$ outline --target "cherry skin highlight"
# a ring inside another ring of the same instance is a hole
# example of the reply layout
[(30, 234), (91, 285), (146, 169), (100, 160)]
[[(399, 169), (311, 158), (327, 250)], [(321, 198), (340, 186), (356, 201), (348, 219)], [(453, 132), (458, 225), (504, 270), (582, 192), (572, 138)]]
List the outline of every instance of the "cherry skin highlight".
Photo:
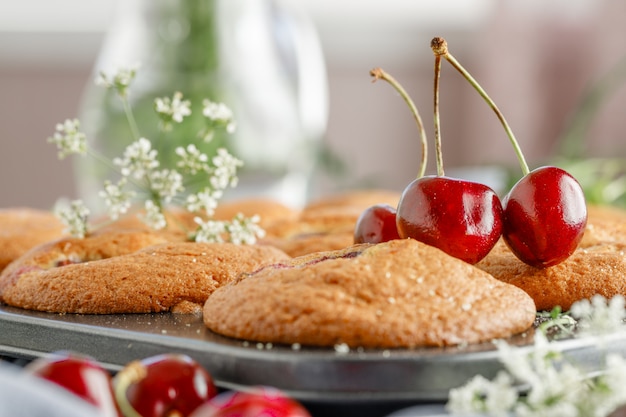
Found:
[(398, 232), (401, 238), (412, 238), (440, 249), (452, 256), (463, 260), (471, 264), (475, 264), (486, 256), (501, 236), (503, 224), (501, 202), (494, 190), (483, 184), (441, 176), (424, 176), (413, 181), (404, 190), (398, 205), (396, 219)]
[(143, 417), (167, 417), (171, 416), (184, 417), (190, 415), (196, 408), (216, 395), (217, 391), (212, 378), (204, 368), (191, 358), (186, 355), (176, 354), (162, 354), (129, 363), (114, 377), (114, 387), (116, 399), (124, 415), (139, 415)]
[(378, 204), (369, 207), (362, 212), (357, 221), (354, 232), (354, 243), (379, 243), (400, 238), (398, 232), (396, 224), (396, 208), (386, 204)]
[(562, 169), (552, 166), (536, 168), (517, 182), (503, 200), (504, 212), (504, 222), (503, 237), (507, 245), (520, 260), (534, 267), (543, 268), (555, 265), (567, 259), (576, 249), (583, 236), (587, 221), (587, 209), (583, 190), (575, 178)]
[(311, 417), (309, 412), (298, 402), (290, 398), (278, 390), (270, 387), (255, 387), (252, 391), (248, 392), (227, 391), (219, 394), (215, 397), (202, 405), (195, 410), (190, 417)]
[(120, 415), (113, 393), (111, 375), (96, 361), (90, 357), (71, 352), (57, 352), (50, 357), (42, 358), (36, 360), (27, 365), (26, 370), (32, 374), (57, 384), (61, 386), (100, 409), (103, 415), (109, 417), (116, 417)]

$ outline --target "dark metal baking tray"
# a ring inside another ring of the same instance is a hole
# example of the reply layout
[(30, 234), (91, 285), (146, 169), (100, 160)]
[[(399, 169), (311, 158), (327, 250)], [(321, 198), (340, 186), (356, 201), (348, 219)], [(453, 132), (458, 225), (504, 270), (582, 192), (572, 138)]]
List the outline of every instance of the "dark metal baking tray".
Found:
[[(0, 355), (31, 359), (59, 350), (73, 350), (92, 356), (112, 371), (117, 371), (130, 361), (166, 352), (177, 352), (189, 355), (206, 367), (215, 379), (217, 385), (225, 389), (244, 389), (257, 385), (271, 385), (302, 401), (326, 403), (411, 402), (445, 401), (450, 389), (461, 385), (477, 373), (492, 378), (501, 368), (496, 349), (492, 343), (446, 348), (394, 349), (353, 349), (346, 353), (331, 349), (283, 346), (248, 343), (223, 337), (211, 332), (203, 325), (201, 316), (164, 313), (156, 314), (82, 315), (34, 312), (0, 305)], [(626, 336), (616, 335), (604, 345), (606, 350), (599, 350), (594, 339), (570, 339), (557, 342), (564, 353), (591, 372), (600, 368), (606, 351), (626, 354)], [(532, 344), (532, 328), (527, 334), (513, 337), (508, 342), (522, 347)]]

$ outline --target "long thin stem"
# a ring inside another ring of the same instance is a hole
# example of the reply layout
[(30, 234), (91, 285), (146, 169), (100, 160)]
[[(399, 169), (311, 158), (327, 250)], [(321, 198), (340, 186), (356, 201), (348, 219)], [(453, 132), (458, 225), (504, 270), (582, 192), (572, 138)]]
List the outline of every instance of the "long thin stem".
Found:
[[(103, 164), (109, 169), (117, 173), (118, 174), (122, 175), (120, 169), (113, 163), (109, 159), (105, 157), (94, 149), (92, 148), (87, 148), (87, 154), (99, 162)], [(128, 176), (128, 182), (139, 188), (144, 188), (145, 185), (135, 180), (132, 176)]]
[(504, 116), (493, 101), (475, 79), (471, 75), (449, 52), (447, 46), (447, 42), (442, 38), (436, 37), (431, 42), (431, 47), (436, 56), (442, 56), (456, 69), (457, 69), (476, 90), (487, 103), (495, 113), (504, 128), (507, 135), (514, 149), (524, 176), (530, 172), (530, 171), (517, 140)]
[(425, 175), (427, 163), (427, 139), (425, 129), (419, 113), (414, 103), (408, 94), (398, 81), (393, 77), (380, 68), (375, 68), (370, 71), (370, 75), (374, 77), (373, 82), (377, 80), (381, 79), (389, 83), (401, 96), (409, 107), (420, 133), (421, 145), (421, 158), (420, 167), (417, 178), (421, 178)]
[(139, 130), (132, 111), (128, 98), (126, 96), (122, 96), (121, 98), (123, 105), (124, 110), (131, 130), (132, 135), (135, 141), (139, 139), (140, 135)]
[(445, 175), (443, 167), (443, 156), (441, 140), (440, 122), (439, 101), (439, 86), (441, 67), (441, 58), (439, 55), (435, 55), (434, 76), (434, 95), (433, 93), (434, 101), (434, 123), (435, 145), (437, 172), (438, 176), (443, 176)]
[(103, 164), (109, 169), (119, 172), (119, 171), (115, 165), (107, 158), (106, 158), (101, 154), (94, 149), (90, 147), (88, 147), (87, 152), (87, 154), (99, 162)]

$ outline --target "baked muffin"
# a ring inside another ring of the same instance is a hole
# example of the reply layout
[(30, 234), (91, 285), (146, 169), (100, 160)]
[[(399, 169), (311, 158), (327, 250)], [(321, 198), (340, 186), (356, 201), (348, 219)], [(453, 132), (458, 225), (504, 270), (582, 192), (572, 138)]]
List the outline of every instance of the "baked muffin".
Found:
[(141, 219), (145, 214), (145, 210), (141, 209), (135, 209), (115, 220), (111, 220), (108, 218), (98, 219), (93, 224), (91, 235), (103, 234), (120, 231), (152, 232), (165, 235), (168, 240), (184, 241), (188, 240), (189, 233), (197, 228), (197, 224), (194, 219), (198, 215), (178, 208), (169, 208), (164, 213), (167, 224), (166, 228), (156, 231)]
[(588, 207), (588, 219), (585, 233), (579, 245), (581, 247), (589, 247), (604, 243), (621, 242), (626, 244), (626, 210), (612, 206), (606, 206), (592, 205)]
[(401, 197), (401, 193), (393, 190), (379, 189), (366, 189), (362, 190), (355, 190), (334, 194), (319, 198), (308, 203), (303, 209), (305, 216), (313, 214), (316, 210), (324, 210), (330, 208), (334, 209), (340, 207), (347, 207), (356, 209), (360, 212), (373, 205), (378, 204), (387, 204), (396, 207)]
[(358, 216), (356, 211), (343, 208), (327, 208), (316, 213), (315, 216), (309, 215), (277, 222), (266, 228), (266, 236), (259, 240), (260, 244), (275, 246), (291, 256), (295, 257), (317, 252), (343, 249), (353, 244), (354, 229)]
[(332, 346), (345, 343), (351, 347), (378, 348), (408, 348), (420, 346), (441, 346), (480, 342), (513, 335), (529, 328), (535, 319), (535, 304), (524, 291), (495, 279), (488, 274), (435, 248), (410, 239), (402, 239), (374, 245), (362, 244), (340, 250), (307, 255), (261, 269), (253, 273), (243, 275), (215, 291), (205, 302), (203, 321), (209, 329), (224, 336), (258, 342), (318, 346)]
[(0, 271), (4, 269), (7, 265), (33, 247), (52, 240), (60, 238), (66, 235), (63, 224), (52, 212), (48, 211), (22, 207), (0, 209)]
[(340, 250), (354, 244), (354, 231), (358, 218), (366, 208), (376, 204), (389, 204), (395, 207), (401, 195), (395, 191), (383, 190), (360, 190), (325, 197), (312, 202), (306, 205), (296, 218), (285, 219), (274, 223), (265, 229), (268, 235), (259, 243), (272, 245), (279, 248), (293, 257), (324, 251)]
[(266, 263), (274, 263), (288, 259), (287, 255), (275, 248), (252, 245), (236, 245), (229, 243), (203, 243), (172, 241), (162, 234), (147, 232), (113, 232), (82, 239), (69, 238), (35, 248), (13, 263), (0, 274), (0, 301), (13, 306), (27, 309), (61, 313), (105, 314), (120, 313), (141, 313), (171, 311), (185, 313), (199, 312), (209, 294), (221, 285), (233, 279), (240, 273), (254, 271)]
[(572, 304), (577, 301), (590, 298), (597, 294), (610, 298), (619, 294), (626, 296), (626, 243), (602, 243), (592, 246), (580, 247), (565, 261), (552, 267), (540, 269), (528, 265), (518, 260), (501, 239), (491, 252), (480, 262), (476, 266), (503, 282), (514, 285), (522, 289), (532, 297), (538, 310), (550, 310), (559, 305), (564, 311), (568, 311)]
[(216, 208), (213, 218), (217, 220), (231, 220), (240, 213), (247, 217), (258, 215), (260, 219), (259, 225), (264, 229), (270, 227), (277, 222), (289, 221), (294, 220), (298, 217), (299, 211), (275, 200), (263, 197), (251, 197), (221, 202)]

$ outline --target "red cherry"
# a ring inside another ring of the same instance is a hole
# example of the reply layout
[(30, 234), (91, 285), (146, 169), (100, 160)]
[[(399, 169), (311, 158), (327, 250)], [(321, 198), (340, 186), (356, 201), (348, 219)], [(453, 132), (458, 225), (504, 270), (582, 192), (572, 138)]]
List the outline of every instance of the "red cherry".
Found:
[(397, 210), (397, 228), (401, 238), (412, 238), (440, 249), (452, 256), (474, 264), (486, 256), (501, 236), (502, 228), (502, 206), (497, 194), (489, 187), (483, 184), (439, 176), (425, 176), (410, 183), (403, 192)]
[(113, 379), (115, 395), (121, 410), (125, 416), (157, 417), (174, 416), (184, 417), (190, 415), (193, 410), (216, 395), (217, 391), (212, 378), (204, 368), (191, 358), (185, 355), (171, 354), (163, 354), (132, 362), (125, 366)]
[(582, 189), (577, 181), (569, 174), (563, 170), (555, 167), (542, 167), (531, 172), (513, 132), (502, 113), (493, 101), (476, 81), (448, 51), (447, 42), (442, 38), (436, 37), (431, 42), (431, 47), (436, 57), (437, 62), (443, 57), (462, 74), (494, 111), (502, 125), (518, 158), (524, 176), (510, 191), (503, 201), (504, 212), (503, 217), (504, 224), (503, 235), (505, 241), (518, 258), (530, 265), (537, 267), (547, 267), (558, 264), (569, 257), (575, 250), (583, 235), (587, 220), (586, 203)]
[(501, 236), (502, 226), (502, 205), (496, 193), (486, 185), (477, 183), (449, 178), (444, 175), (439, 114), (439, 82), (441, 66), (441, 53), (435, 52), (434, 110), (435, 149), (437, 166), (437, 176), (424, 176), (426, 165), (426, 136), (417, 110), (405, 91), (396, 80), (378, 67), (369, 73), (376, 79), (382, 79), (390, 83), (404, 99), (411, 109), (419, 129), (422, 142), (422, 160), (418, 177), (406, 187), (398, 205), (396, 215), (396, 228), (400, 238), (413, 238), (440, 249), (452, 256), (474, 264), (486, 256)]
[(114, 397), (112, 389), (111, 376), (99, 363), (89, 357), (69, 352), (58, 352), (49, 357), (37, 359), (26, 366), (25, 370), (35, 375), (58, 384), (99, 408), (105, 416), (116, 417), (120, 415)]
[(549, 166), (534, 169), (513, 186), (503, 201), (504, 209), (504, 223), (503, 236), (508, 246), (520, 260), (532, 266), (543, 268), (555, 265), (566, 259), (574, 252), (583, 236), (587, 221), (587, 211), (584, 193), (579, 183), (569, 173), (557, 167)]
[(439, 83), (441, 64), (441, 56), (435, 53), (434, 113), (435, 148), (437, 167), (437, 176), (419, 176), (405, 188), (398, 205), (396, 219), (398, 232), (401, 238), (412, 238), (438, 248), (450, 255), (472, 264), (476, 263), (487, 255), (501, 236), (502, 228), (502, 205), (495, 191), (483, 184), (451, 178), (444, 175), (439, 116)]
[(258, 387), (250, 392), (243, 392), (229, 391), (220, 394), (208, 402), (199, 407), (192, 413), (191, 417), (311, 417), (308, 411), (298, 402), (290, 398), (277, 389), (266, 387)]
[(362, 212), (357, 221), (354, 232), (354, 243), (379, 243), (400, 238), (398, 232), (396, 224), (396, 209), (388, 204), (379, 204), (367, 208)]

